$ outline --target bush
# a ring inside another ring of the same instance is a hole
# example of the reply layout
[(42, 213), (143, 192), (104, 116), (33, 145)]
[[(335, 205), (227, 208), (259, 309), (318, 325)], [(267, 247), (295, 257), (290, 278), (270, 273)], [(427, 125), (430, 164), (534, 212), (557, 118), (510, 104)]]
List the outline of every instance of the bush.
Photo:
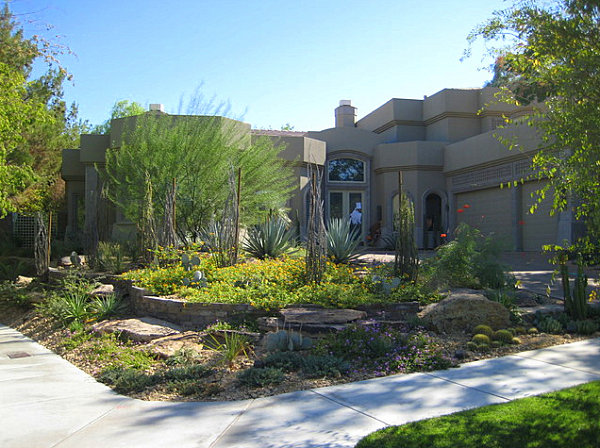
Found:
[(509, 279), (506, 273), (506, 268), (498, 261), (502, 250), (502, 242), (493, 236), (484, 237), (479, 230), (473, 228), (461, 222), (455, 231), (455, 239), (450, 242), (439, 247), (435, 255), (424, 264), (429, 277), (429, 282), (438, 287), (446, 286), (455, 287), (482, 288), (480, 287), (500, 288), (506, 285)]
[(150, 375), (144, 372), (133, 369), (118, 367), (104, 369), (98, 377), (98, 380), (112, 387), (116, 392), (124, 394), (139, 392), (158, 383), (160, 379), (154, 375)]
[(300, 371), (304, 364), (304, 358), (299, 352), (286, 351), (284, 352), (280, 351), (269, 354), (263, 361), (265, 367), (274, 368), (287, 372)]
[(577, 334), (588, 335), (592, 334), (598, 330), (598, 325), (595, 321), (589, 320), (578, 320), (580, 321), (575, 321), (575, 326)]
[(113, 294), (115, 293), (93, 298), (90, 305), (91, 312), (96, 320), (104, 320), (116, 315), (123, 313), (126, 309), (126, 305), (118, 294)]
[(561, 334), (564, 330), (563, 324), (558, 320), (550, 316), (543, 316), (538, 319), (537, 328), (541, 331), (547, 333), (556, 334)]
[(304, 360), (302, 367), (302, 370), (305, 375), (310, 378), (327, 377), (339, 377), (350, 369), (350, 364), (347, 362), (335, 356), (329, 355), (322, 355), (318, 356), (314, 355), (308, 355)]
[(255, 368), (253, 367), (249, 369), (240, 371), (237, 377), (238, 381), (242, 384), (251, 387), (264, 387), (273, 384), (277, 384), (283, 381), (284, 375), (283, 371), (279, 369), (270, 367), (262, 368)]

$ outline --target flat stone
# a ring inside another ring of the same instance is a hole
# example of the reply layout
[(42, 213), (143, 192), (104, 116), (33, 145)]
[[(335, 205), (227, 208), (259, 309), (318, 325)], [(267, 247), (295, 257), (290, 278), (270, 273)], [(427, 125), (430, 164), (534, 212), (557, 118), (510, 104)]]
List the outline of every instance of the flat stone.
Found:
[(99, 322), (92, 327), (93, 330), (103, 333), (120, 333), (124, 336), (132, 340), (139, 342), (148, 342), (152, 340), (180, 333), (181, 329), (177, 326), (168, 322), (150, 317), (144, 317), (142, 318), (136, 318), (120, 320), (114, 320)]
[(345, 324), (366, 318), (366, 312), (352, 309), (328, 309), (295, 307), (293, 308), (287, 308), (280, 311), (284, 318), (286, 324), (312, 324), (316, 325), (327, 324)]

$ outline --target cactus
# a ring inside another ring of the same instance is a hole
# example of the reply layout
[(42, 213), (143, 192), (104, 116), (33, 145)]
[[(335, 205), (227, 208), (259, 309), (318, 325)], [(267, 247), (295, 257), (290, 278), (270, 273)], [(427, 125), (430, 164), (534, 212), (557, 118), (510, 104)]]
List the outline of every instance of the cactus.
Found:
[(479, 345), (490, 345), (491, 342), (489, 336), (488, 336), (484, 334), (475, 334), (472, 339), (472, 341)]
[(198, 256), (194, 256), (190, 259), (189, 255), (184, 253), (182, 256), (181, 261), (182, 265), (186, 271), (191, 271), (193, 267), (199, 266), (200, 264), (200, 260)]
[(183, 279), (183, 284), (186, 286), (194, 286), (200, 288), (206, 287), (206, 279), (202, 271), (195, 271), (193, 275), (192, 279), (186, 278)]
[(591, 334), (598, 330), (598, 326), (595, 321), (589, 320), (580, 320), (575, 322), (576, 331), (578, 334), (587, 335)]
[(549, 316), (547, 316), (540, 319), (537, 326), (539, 330), (546, 333), (557, 334), (563, 332), (563, 326), (561, 322), (554, 318)]
[(307, 349), (312, 346), (312, 339), (308, 337), (304, 337), (299, 333), (291, 331), (281, 330), (276, 332), (267, 334), (265, 341), (265, 348), (269, 351), (293, 351)]
[(73, 251), (70, 256), (70, 260), (73, 266), (80, 267), (81, 265), (81, 259), (77, 253), (78, 252)]
[(490, 326), (486, 325), (477, 325), (473, 330), (474, 335), (475, 334), (481, 334), (486, 335), (491, 338), (493, 336), (494, 332)]
[(508, 330), (504, 329), (502, 329), (495, 332), (493, 338), (503, 343), (508, 344), (512, 343), (513, 338), (513, 334)]

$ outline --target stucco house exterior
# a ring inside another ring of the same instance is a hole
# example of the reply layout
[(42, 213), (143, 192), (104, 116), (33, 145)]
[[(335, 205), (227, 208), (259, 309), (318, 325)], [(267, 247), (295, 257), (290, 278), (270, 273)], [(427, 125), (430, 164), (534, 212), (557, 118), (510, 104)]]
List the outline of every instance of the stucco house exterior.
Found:
[[(397, 208), (399, 181), (398, 173), (402, 172), (402, 189), (412, 201), (415, 209), (416, 239), (419, 248), (432, 248), (439, 244), (442, 234), (450, 235), (459, 222), (465, 222), (486, 232), (501, 236), (512, 250), (539, 251), (542, 245), (573, 240), (577, 225), (569, 211), (550, 216), (550, 199), (543, 202), (534, 215), (528, 211), (533, 202), (532, 193), (540, 187), (543, 180), (521, 181), (530, 174), (530, 162), (539, 142), (534, 129), (524, 125), (501, 129), (504, 116), (517, 117), (527, 111), (496, 101), (494, 88), (445, 89), (421, 100), (395, 98), (357, 120), (357, 108), (344, 99), (335, 110), (335, 126), (326, 130), (305, 132), (252, 130), (248, 124), (241, 124), (252, 139), (264, 135), (287, 146), (281, 155), (293, 165), (297, 188), (289, 204), (292, 219), (296, 219), (304, 231), (307, 215), (307, 166), (312, 163), (321, 166), (324, 174), (323, 193), (326, 217), (349, 217), (358, 204), (362, 209), (362, 234), (365, 238), (379, 229), (382, 234), (392, 232), (394, 212)], [(99, 179), (95, 167), (103, 165), (106, 148), (119, 146), (121, 125), (115, 120), (109, 135), (82, 135), (80, 149), (63, 151), (62, 175), (67, 185), (68, 231), (81, 230), (83, 209), (87, 223), (92, 219), (102, 221), (107, 231), (105, 238), (116, 237), (128, 225), (117, 211), (99, 197)], [(498, 135), (518, 137), (518, 148), (510, 150), (498, 140)], [(516, 186), (507, 187), (507, 182), (519, 181)]]

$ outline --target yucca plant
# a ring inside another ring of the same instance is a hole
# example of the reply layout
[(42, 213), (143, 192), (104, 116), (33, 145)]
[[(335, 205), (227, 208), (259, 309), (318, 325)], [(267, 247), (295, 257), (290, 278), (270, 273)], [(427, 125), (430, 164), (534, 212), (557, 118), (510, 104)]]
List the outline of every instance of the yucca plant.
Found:
[(250, 228), (243, 244), (243, 249), (252, 256), (259, 259), (272, 258), (276, 258), (281, 256), (293, 247), (295, 239), (295, 233), (293, 228), (288, 228), (287, 223), (280, 218), (271, 218), (264, 222)]
[(328, 222), (327, 237), (328, 256), (337, 264), (348, 263), (357, 258), (358, 254), (358, 247), (361, 241), (359, 232), (352, 230), (349, 219), (343, 219), (333, 218)]
[(126, 307), (119, 295), (113, 293), (100, 297), (95, 297), (92, 301), (90, 308), (96, 320), (105, 320), (112, 316), (120, 314), (125, 311)]

